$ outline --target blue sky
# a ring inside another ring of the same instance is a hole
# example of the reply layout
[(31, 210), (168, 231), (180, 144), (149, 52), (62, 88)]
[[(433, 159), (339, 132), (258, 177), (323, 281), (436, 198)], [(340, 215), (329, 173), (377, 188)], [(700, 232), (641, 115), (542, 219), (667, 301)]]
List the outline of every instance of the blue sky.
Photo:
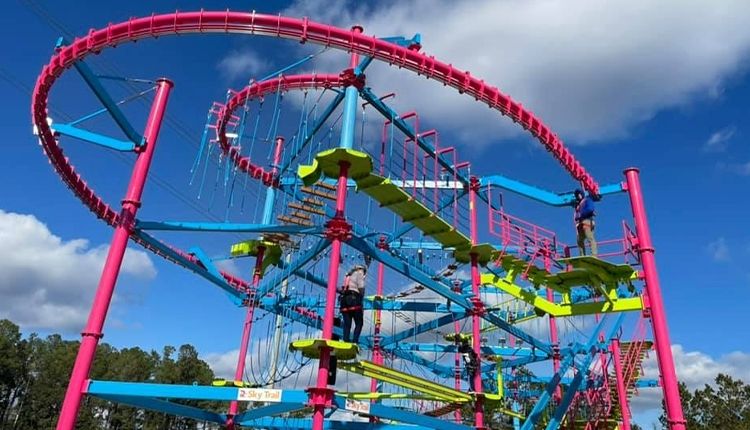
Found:
[[(424, 50), (491, 82), (528, 106), (552, 126), (600, 183), (621, 182), (623, 167), (640, 167), (673, 344), (679, 344), (678, 369), (702, 362), (696, 375), (679, 375), (697, 384), (722, 369), (749, 378), (750, 338), (741, 317), (750, 298), (750, 234), (748, 117), (750, 32), (742, 25), (750, 15), (743, 2), (727, 2), (721, 7), (672, 4), (680, 13), (646, 2), (630, 2), (618, 15), (586, 1), (574, 2), (564, 14), (547, 2), (484, 2), (476, 4), (437, 2), (426, 12), (402, 3), (344, 7), (344, 3), (229, 2), (209, 5), (185, 1), (100, 3), (10, 2), (0, 20), (6, 41), (0, 55), (0, 94), (4, 95), (0, 118), (5, 140), (0, 172), (0, 208), (7, 238), (0, 278), (0, 315), (22, 320), (25, 331), (62, 331), (73, 337), (78, 331), (96, 281), (95, 270), (112, 233), (73, 197), (53, 172), (31, 133), (29, 92), (63, 28), (79, 36), (96, 27), (157, 11), (234, 8), (274, 13), (282, 11), (344, 26), (359, 23), (378, 36), (422, 32)], [(169, 76), (176, 84), (169, 110), (174, 126), (163, 131), (154, 169), (164, 187), (150, 183), (144, 198), (143, 219), (194, 219), (205, 214), (206, 202), (201, 200), (197, 213), (180, 199), (196, 197), (197, 188), (188, 186), (189, 173), (210, 102), (223, 99), (226, 90), (291, 63), (309, 51), (295, 43), (237, 36), (185, 36), (122, 46), (92, 60), (92, 67), (134, 77)], [(194, 343), (203, 354), (222, 354), (236, 349), (243, 312), (233, 308), (216, 289), (158, 258), (133, 251), (110, 314), (105, 340), (118, 346), (140, 345), (151, 349), (167, 344)], [(434, 126), (459, 148), (461, 157), (472, 162), (472, 171), (480, 175), (499, 173), (555, 191), (568, 191), (576, 186), (535, 142), (495, 115), (453, 95), (452, 91), (376, 64), (368, 73), (369, 83), (381, 94), (396, 89), (398, 109), (418, 109), (427, 127)], [(116, 155), (78, 142), (63, 142), (66, 152), (100, 193), (116, 203), (124, 192), (128, 169)], [(51, 106), (73, 118), (99, 108), (73, 71), (67, 72), (54, 88)], [(569, 210), (545, 208), (509, 197), (507, 210), (556, 229), (563, 241), (573, 242)], [(622, 218), (630, 220), (625, 195), (605, 199), (598, 205), (601, 238), (615, 233)], [(337, 72), (346, 58), (335, 54), (312, 62), (315, 70)], [(226, 242), (213, 237), (204, 244), (213, 255), (220, 255)], [(293, 97), (281, 128), (297, 124)], [(136, 104), (128, 109), (140, 128), (146, 107)], [(194, 238), (164, 236), (185, 246), (195, 244)], [(18, 311), (20, 306), (33, 302), (38, 312)], [(106, 130), (106, 121), (96, 120), (93, 126)], [(214, 216), (224, 217), (221, 208), (212, 208)], [(472, 12), (482, 25), (472, 26)]]

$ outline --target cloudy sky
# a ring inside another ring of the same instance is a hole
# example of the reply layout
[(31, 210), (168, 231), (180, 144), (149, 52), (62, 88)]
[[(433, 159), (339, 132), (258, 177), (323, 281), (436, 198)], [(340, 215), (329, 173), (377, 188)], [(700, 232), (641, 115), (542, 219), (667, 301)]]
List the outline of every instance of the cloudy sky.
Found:
[[(695, 389), (722, 371), (750, 380), (750, 336), (741, 316), (750, 297), (750, 241), (748, 193), (750, 182), (749, 107), (750, 3), (741, 0), (699, 1), (495, 1), (348, 2), (344, 1), (266, 2), (222, 2), (214, 7), (302, 16), (344, 27), (361, 23), (366, 33), (381, 36), (422, 34), (424, 51), (494, 84), (540, 116), (568, 145), (601, 184), (622, 181), (621, 169), (633, 165), (641, 167), (679, 376)], [(20, 323), (26, 332), (62, 332), (73, 339), (82, 327), (112, 232), (81, 206), (54, 174), (31, 134), (29, 111), (30, 91), (58, 36), (84, 35), (89, 28), (155, 12), (209, 8), (197, 1), (95, 3), (82, 1), (68, 5), (26, 0), (10, 3), (0, 20), (6, 42), (0, 50), (0, 92), (3, 96), (0, 119), (5, 138), (0, 177), (0, 316)], [(183, 37), (124, 46), (91, 61), (100, 73), (148, 78), (167, 75), (176, 82), (168, 127), (163, 134), (153, 178), (143, 200), (146, 219), (192, 219), (205, 212), (206, 201), (195, 203), (196, 189), (188, 187), (191, 166), (210, 102), (224, 99), (227, 87), (238, 88), (250, 79), (270, 73), (317, 49), (294, 43), (245, 37)], [(222, 375), (232, 370), (242, 316), (216, 289), (134, 246), (128, 251), (104, 338), (115, 345), (157, 348), (165, 344), (193, 343)], [(398, 106), (414, 110), (452, 139), (478, 175), (500, 173), (558, 192), (576, 186), (518, 127), (454, 91), (383, 64), (375, 64), (367, 71), (368, 83), (377, 93), (397, 92)], [(103, 196), (116, 203), (122, 196), (129, 171), (121, 156), (73, 141), (63, 141), (66, 152)], [(72, 72), (56, 84), (51, 105), (60, 122), (98, 109), (96, 101)], [(615, 196), (599, 204), (604, 232), (616, 230), (620, 219), (628, 218), (627, 200)], [(558, 228), (570, 240), (569, 214), (530, 208), (543, 224)], [(346, 54), (329, 53), (304, 67), (335, 73), (346, 63)], [(659, 392), (646, 392), (637, 405), (644, 423), (653, 418)], [(195, 244), (194, 238), (173, 238), (186, 247)], [(141, 104), (128, 112), (142, 117), (145, 109)], [(213, 242), (207, 246), (216, 254), (221, 247)], [(646, 366), (656, 376), (653, 359)]]

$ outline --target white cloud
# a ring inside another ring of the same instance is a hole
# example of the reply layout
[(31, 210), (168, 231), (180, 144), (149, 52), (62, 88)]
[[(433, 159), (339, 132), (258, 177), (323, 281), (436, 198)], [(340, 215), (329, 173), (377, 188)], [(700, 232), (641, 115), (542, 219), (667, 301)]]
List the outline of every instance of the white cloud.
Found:
[(711, 152), (721, 152), (727, 149), (729, 142), (736, 132), (736, 126), (729, 126), (712, 133), (704, 145), (704, 150)]
[[(386, 2), (371, 6), (317, 0), (298, 2), (284, 13), (313, 19), (347, 28), (353, 24), (363, 24), (366, 33), (381, 36), (422, 34), (425, 51), (497, 86), (538, 114), (565, 139), (582, 142), (623, 137), (635, 125), (648, 120), (661, 111), (720, 94), (723, 80), (741, 69), (750, 49), (750, 26), (745, 25), (750, 15), (750, 1), (728, 0), (724, 2), (625, 0), (604, 3), (594, 0), (556, 1), (478, 1)], [(373, 64), (368, 72), (368, 83), (376, 90), (398, 92), (397, 102), (406, 100), (402, 110), (417, 109), (424, 119), (445, 129), (455, 129), (465, 138), (481, 137), (484, 142), (509, 134), (495, 114), (464, 96), (406, 72)], [(338, 55), (329, 62), (331, 70), (338, 70), (346, 64), (346, 55)]]
[(248, 49), (241, 50), (233, 50), (223, 58), (220, 61), (216, 66), (220, 73), (231, 80), (242, 78), (248, 81), (253, 78), (260, 78), (259, 73), (266, 71), (271, 65), (269, 61), (256, 52)]
[[(26, 328), (42, 328), (58, 330), (80, 330), (84, 325), (108, 250), (108, 245), (92, 247), (86, 239), (64, 240), (52, 233), (45, 224), (32, 215), (17, 214), (0, 210), (0, 309), (0, 318), (7, 318)], [(120, 272), (121, 276), (130, 276), (143, 280), (151, 279), (157, 274), (149, 255), (143, 251), (128, 249)]]
[(730, 260), (730, 251), (728, 246), (724, 237), (720, 237), (707, 245), (707, 251), (711, 256), (714, 261), (721, 262), (725, 262)]

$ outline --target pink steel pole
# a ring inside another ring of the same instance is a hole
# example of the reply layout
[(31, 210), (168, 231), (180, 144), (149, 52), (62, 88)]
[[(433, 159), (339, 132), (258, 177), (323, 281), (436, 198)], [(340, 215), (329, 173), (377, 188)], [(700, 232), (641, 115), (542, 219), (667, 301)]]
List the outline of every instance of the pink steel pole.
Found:
[[(383, 357), (380, 346), (381, 316), (381, 310), (376, 308), (375, 313), (374, 329), (373, 338), (373, 362), (378, 365), (383, 365)], [(377, 290), (376, 295), (382, 299), (384, 287), (384, 264), (380, 261), (378, 264), (377, 277)], [(388, 245), (385, 236), (381, 236), (377, 247), (382, 250), (388, 249)], [(377, 386), (377, 380), (373, 377), (371, 380), (371, 392), (376, 392)]]
[[(381, 338), (380, 334), (381, 330), (381, 310), (376, 308), (375, 313), (373, 339), (373, 362), (377, 365), (382, 365), (384, 360), (380, 345)], [(377, 289), (376, 294), (378, 298), (382, 298), (384, 287), (384, 264), (381, 262), (378, 263), (377, 278)], [(377, 246), (380, 250), (388, 250), (388, 244), (385, 236), (381, 236)], [(377, 380), (372, 377), (370, 387), (370, 392), (373, 393), (377, 392)], [(377, 422), (377, 418), (373, 416), (370, 418), (370, 422)], [(374, 399), (371, 403), (375, 403)]]
[[(482, 377), (481, 368), (481, 340), (480, 336), (481, 322), (481, 315), (483, 311), (483, 305), (480, 294), (480, 275), (478, 265), (478, 254), (475, 252), (471, 252), (471, 270), (472, 290), (474, 297), (473, 302), (474, 308), (472, 312), (472, 333), (473, 349), (477, 357), (477, 368), (473, 377), (473, 381), (474, 391), (477, 395), (475, 405), (475, 427), (478, 429), (484, 429), (483, 397)], [(471, 176), (469, 190), (470, 232), (472, 245), (476, 245), (478, 241), (476, 195), (479, 189), (479, 179)]]
[[(330, 340), (333, 333), (335, 307), (339, 273), (339, 263), (342, 241), (350, 232), (350, 227), (344, 216), (347, 187), (347, 180), (349, 163), (345, 161), (340, 161), (340, 172), (337, 185), (336, 213), (334, 217), (328, 224), (328, 237), (332, 239), (325, 310), (322, 334), (323, 339)], [(320, 352), (319, 367), (316, 387), (309, 390), (311, 394), (311, 403), (314, 407), (313, 420), (313, 430), (323, 430), (325, 409), (332, 401), (333, 390), (329, 389), (327, 384), (331, 349), (325, 345)]]
[[(458, 321), (454, 318), (454, 329), (455, 335), (456, 351), (454, 354), (454, 384), (456, 390), (461, 390), (461, 376), (460, 363), (461, 359), (460, 354), (458, 350), (458, 344), (460, 332), (460, 325)], [(454, 412), (454, 421), (459, 424), (462, 423), (462, 414), (460, 409), (456, 409)], [(461, 295), (461, 289), (459, 285), (454, 285), (453, 291)]]
[[(359, 63), (359, 54), (352, 52), (350, 60), (350, 65), (348, 66), (352, 69), (356, 69), (358, 67)], [(355, 33), (359, 34), (363, 32), (363, 27), (358, 25), (355, 25), (351, 27), (351, 31)]]
[(658, 364), (661, 375), (663, 391), (665, 401), (667, 421), (669, 430), (682, 430), (686, 428), (681, 402), (669, 335), (665, 312), (654, 255), (654, 249), (651, 239), (639, 176), (639, 170), (635, 168), (629, 168), (625, 170), (627, 190), (629, 194), (636, 228), (637, 244), (646, 285), (646, 291), (651, 317), (652, 327)]
[(166, 106), (173, 83), (165, 78), (157, 80), (157, 89), (144, 133), (144, 143), (137, 151), (137, 156), (126, 195), (122, 202), (119, 223), (115, 229), (111, 243), (86, 326), (82, 334), (82, 339), (65, 396), (57, 425), (57, 430), (70, 430), (74, 429), (80, 404), (86, 388), (86, 383), (99, 339), (104, 336), (102, 331), (126, 248), (128, 239), (133, 230), (135, 219), (151, 162)]
[[(243, 331), (238, 359), (234, 381), (242, 381), (245, 368), (245, 363), (250, 336), (255, 307), (255, 293), (260, 280), (263, 274), (262, 266), (265, 250), (265, 246), (259, 246), (254, 271), (252, 286), (248, 296), (248, 307), (243, 327)], [(238, 410), (238, 401), (232, 401), (229, 408), (227, 424), (227, 429), (231, 430), (235, 428), (234, 418)]]
[(611, 340), (610, 348), (615, 369), (616, 381), (616, 386), (622, 418), (621, 430), (630, 430), (630, 415), (629, 406), (627, 400), (627, 388), (624, 381), (623, 369), (620, 357), (620, 340), (615, 338)]
[[(558, 374), (560, 367), (559, 342), (557, 326), (555, 317), (549, 313), (550, 340), (553, 350), (553, 369), (555, 374)], [(551, 258), (549, 254), (549, 250), (547, 248), (544, 260), (545, 269), (549, 272), (551, 269)], [(561, 387), (558, 385), (555, 390), (554, 395), (554, 399), (559, 403), (562, 397)], [(552, 290), (548, 288), (546, 294), (547, 301), (554, 302), (554, 294)]]

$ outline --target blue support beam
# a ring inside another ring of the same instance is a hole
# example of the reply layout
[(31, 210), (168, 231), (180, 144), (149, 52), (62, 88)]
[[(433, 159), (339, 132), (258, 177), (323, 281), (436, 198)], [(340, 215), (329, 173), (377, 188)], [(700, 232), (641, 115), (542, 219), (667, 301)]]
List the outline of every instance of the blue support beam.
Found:
[[(559, 194), (548, 191), (499, 175), (493, 175), (480, 178), (480, 184), (482, 187), (493, 186), (504, 189), (545, 204), (559, 207), (572, 205), (574, 201), (574, 196), (572, 192)], [(625, 191), (622, 183), (601, 186), (599, 192), (601, 196), (620, 193)]]
[(449, 308), (444, 304), (431, 302), (421, 302), (394, 300), (387, 299), (385, 300), (378, 299), (372, 296), (364, 298), (363, 305), (365, 310), (374, 310), (376, 309), (388, 311), (401, 311), (418, 312), (441, 313), (451, 312)]
[(350, 246), (380, 262), (399, 273), (432, 290), (438, 294), (456, 303), (463, 308), (469, 310), (473, 307), (469, 301), (464, 297), (453, 292), (450, 287), (442, 283), (436, 281), (426, 273), (410, 264), (392, 256), (390, 253), (380, 251), (375, 246), (356, 236), (352, 236), (350, 240), (345, 242)]
[(151, 231), (193, 231), (216, 232), (247, 233), (273, 233), (306, 234), (312, 235), (323, 234), (324, 227), (311, 226), (259, 224), (200, 222), (189, 222), (167, 221), (163, 222), (151, 221), (136, 221), (136, 229)]
[(639, 379), (635, 382), (635, 386), (639, 388), (652, 388), (659, 387), (659, 381), (654, 379)]
[(288, 297), (268, 296), (260, 299), (259, 303), (265, 306), (271, 307), (276, 306), (281, 306), (290, 307), (299, 306), (311, 309), (316, 308), (324, 307), (325, 304), (319, 298), (311, 296), (295, 297)]
[[(220, 272), (213, 263), (213, 262), (203, 250), (198, 247), (193, 247), (188, 250), (198, 261), (212, 277), (214, 279), (224, 279)], [(226, 293), (229, 297), (235, 304), (239, 304), (234, 299), (235, 295), (229, 292)]]
[(387, 352), (395, 356), (412, 362), (425, 367), (439, 377), (448, 378), (454, 378), (454, 368), (451, 366), (446, 366), (425, 358), (410, 351), (406, 351), (392, 345), (389, 345), (382, 348)]
[[(393, 420), (398, 422), (417, 425), (439, 430), (470, 430), (474, 428), (471, 427), (417, 413), (385, 406), (379, 403), (369, 403), (370, 415), (378, 417), (382, 419)], [(334, 397), (334, 404), (340, 409), (345, 409), (346, 403), (346, 398), (338, 395)]]
[[(294, 307), (281, 305), (272, 306), (270, 307), (261, 305), (261, 308), (267, 311), (282, 315), (288, 319), (305, 325), (314, 329), (322, 330), (322, 317), (318, 319), (314, 319), (296, 312)], [(335, 334), (342, 336), (344, 331), (339, 327), (334, 327), (333, 329)]]
[[(483, 354), (491, 355), (495, 355), (507, 357), (537, 357), (546, 358), (549, 356), (535, 349), (525, 348), (516, 348), (492, 346), (482, 346), (481, 350)], [(425, 352), (448, 353), (453, 353), (458, 351), (454, 343), (449, 343), (438, 344), (434, 343), (416, 343), (400, 342), (399, 348), (406, 350)]]
[(412, 241), (394, 240), (389, 243), (389, 248), (394, 249), (411, 249), (434, 250), (443, 251), (444, 249), (443, 245), (439, 243), (430, 241), (426, 242), (416, 241)]
[[(359, 237), (353, 236), (347, 244), (381, 262), (388, 267), (422, 285), (454, 303), (467, 311), (473, 310), (473, 305), (463, 296), (455, 293), (446, 285), (437, 281), (415, 266), (394, 257), (389, 253), (379, 251), (372, 245)], [(549, 344), (537, 339), (490, 312), (486, 312), (481, 316), (485, 320), (533, 346), (552, 355), (552, 349)]]
[(490, 312), (486, 312), (482, 317), (482, 318), (519, 339), (521, 339), (532, 346), (539, 349), (544, 352), (551, 355), (553, 352), (551, 345), (548, 343), (540, 340), (528, 334), (507, 321)]
[(78, 128), (72, 125), (66, 124), (61, 124), (57, 123), (52, 126), (53, 130), (61, 134), (111, 149), (124, 152), (133, 151), (136, 147), (135, 143), (116, 139), (86, 130)]
[(511, 360), (503, 360), (500, 367), (504, 369), (507, 368), (512, 368), (536, 362), (545, 361), (553, 358), (551, 354), (546, 354), (544, 355), (531, 355), (526, 357), (518, 358)]
[(195, 385), (187, 385), (107, 381), (92, 380), (88, 385), (86, 394), (99, 396), (108, 395), (124, 397), (140, 397), (193, 400), (205, 400), (228, 401), (238, 400), (239, 396), (239, 389), (235, 387), (219, 387)]
[[(326, 280), (319, 277), (305, 270), (299, 268), (294, 270), (293, 274), (299, 278), (309, 281), (314, 284), (322, 287), (327, 289), (327, 284)], [(283, 270), (287, 270), (292, 266), (281, 259), (277, 264), (278, 267)]]
[[(84, 61), (74, 61), (73, 65), (102, 104), (107, 110), (118, 126), (123, 132), (127, 138), (137, 146), (143, 145), (143, 138), (133, 127), (119, 108), (115, 102), (103, 86), (98, 78)], [(57, 40), (57, 47), (65, 46), (69, 43), (62, 37)]]
[[(245, 427), (258, 429), (281, 430), (308, 430), (312, 428), (312, 419), (306, 418), (267, 417), (265, 418), (239, 423)], [(326, 419), (323, 425), (324, 430), (430, 430), (430, 428), (416, 425), (402, 425), (391, 423), (385, 423), (381, 422), (377, 423), (350, 421), (339, 421)]]
[[(554, 430), (558, 428), (562, 421), (574, 397), (585, 377), (590, 373), (592, 360), (593, 361), (600, 349), (593, 345), (582, 363), (578, 368), (576, 373), (567, 390), (566, 390), (560, 403), (555, 410), (553, 415), (548, 422), (545, 430)], [(609, 334), (605, 339), (612, 339), (624, 320), (624, 314), (621, 314), (611, 329)], [(600, 331), (596, 331), (593, 335), (597, 335)]]
[(339, 147), (350, 149), (353, 147), (356, 119), (357, 103), (359, 99), (359, 93), (355, 86), (348, 86), (345, 90), (345, 94), (343, 112), (340, 141)]
[(289, 263), (289, 265), (283, 270), (271, 277), (267, 277), (263, 279), (258, 287), (257, 292), (257, 297), (263, 297), (275, 288), (281, 285), (283, 281), (289, 277), (290, 275), (303, 267), (329, 246), (330, 241), (326, 239), (321, 239), (310, 249), (305, 252), (294, 261)]
[(398, 343), (403, 340), (438, 328), (469, 316), (466, 312), (457, 312), (453, 314), (444, 315), (436, 319), (426, 322), (420, 324), (389, 336), (383, 336), (381, 340), (381, 345), (386, 346), (391, 344)]
[(306, 407), (307, 399), (306, 397), (302, 401), (296, 402), (286, 402), (272, 403), (266, 406), (251, 409), (236, 416), (234, 421), (241, 424), (246, 421), (256, 420), (255, 419), (277, 415), (302, 409)]
[(170, 247), (144, 232), (136, 230), (134, 234), (155, 249), (180, 265), (190, 270), (226, 291), (235, 304), (241, 305), (245, 295), (227, 282), (222, 276), (217, 276), (206, 268), (191, 261), (182, 255), (176, 252)]
[(171, 402), (166, 400), (144, 397), (107, 395), (93, 395), (104, 400), (131, 406), (141, 409), (145, 409), (193, 419), (201, 421), (207, 421), (222, 424), (226, 423), (226, 416), (224, 415), (194, 407)]

